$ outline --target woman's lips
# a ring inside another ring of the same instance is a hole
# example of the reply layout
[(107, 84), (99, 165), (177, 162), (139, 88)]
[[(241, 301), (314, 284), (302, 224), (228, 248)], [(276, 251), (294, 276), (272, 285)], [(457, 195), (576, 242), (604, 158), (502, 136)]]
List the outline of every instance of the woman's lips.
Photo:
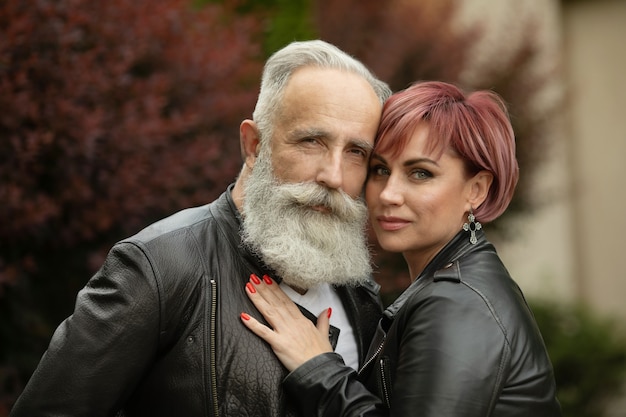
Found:
[(401, 229), (406, 226), (410, 223), (409, 221), (401, 218), (390, 216), (377, 216), (376, 219), (380, 226), (382, 230), (389, 231), (393, 231)]

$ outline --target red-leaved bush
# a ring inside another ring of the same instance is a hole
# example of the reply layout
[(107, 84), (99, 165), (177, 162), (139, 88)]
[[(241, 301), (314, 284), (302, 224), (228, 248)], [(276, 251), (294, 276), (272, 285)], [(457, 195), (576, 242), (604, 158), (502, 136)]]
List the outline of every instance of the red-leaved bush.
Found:
[(259, 72), (258, 46), (251, 40), (257, 29), (254, 20), (237, 17), (224, 5), (211, 5), (195, 11), (188, 0), (98, 0), (6, 0), (0, 10), (0, 287), (16, 280), (14, 262), (29, 266), (33, 248), (56, 248), (91, 240), (121, 223), (130, 231), (144, 223), (149, 214), (162, 213), (210, 200), (233, 178), (239, 167), (238, 120), (251, 114)]
[(0, 3), (0, 416), (5, 416), (37, 362), (58, 322), (71, 311), (73, 297), (98, 265), (113, 242), (135, 232), (153, 220), (190, 205), (205, 204), (217, 196), (236, 175), (241, 165), (238, 135), (238, 121), (251, 116), (261, 69), (258, 19), (236, 15), (234, 0), (193, 9), (191, 0), (5, 0)]

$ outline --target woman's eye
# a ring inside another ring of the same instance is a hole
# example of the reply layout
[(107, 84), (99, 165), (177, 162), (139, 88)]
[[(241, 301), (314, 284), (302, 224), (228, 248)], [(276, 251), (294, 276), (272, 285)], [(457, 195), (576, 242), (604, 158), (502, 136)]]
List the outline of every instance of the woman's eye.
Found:
[(381, 176), (388, 176), (390, 173), (389, 169), (383, 166), (379, 165), (375, 165), (370, 168), (370, 172), (372, 175)]
[(421, 169), (417, 170), (416, 170), (411, 173), (411, 177), (415, 178), (416, 179), (426, 179), (432, 177), (432, 173), (429, 172), (429, 171)]

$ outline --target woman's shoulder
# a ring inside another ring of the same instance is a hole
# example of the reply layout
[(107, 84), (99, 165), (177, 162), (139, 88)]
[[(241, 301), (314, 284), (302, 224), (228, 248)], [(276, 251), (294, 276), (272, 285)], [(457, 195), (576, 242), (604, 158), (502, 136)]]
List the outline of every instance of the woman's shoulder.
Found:
[(443, 311), (458, 310), (481, 310), (489, 314), (498, 314), (501, 309), (519, 308), (525, 305), (524, 297), (519, 287), (511, 277), (495, 251), (482, 251), (469, 254), (463, 257), (446, 263), (440, 268), (425, 276), (421, 277), (408, 288), (405, 297), (400, 297), (398, 301), (402, 301), (403, 307), (407, 309), (426, 309)]

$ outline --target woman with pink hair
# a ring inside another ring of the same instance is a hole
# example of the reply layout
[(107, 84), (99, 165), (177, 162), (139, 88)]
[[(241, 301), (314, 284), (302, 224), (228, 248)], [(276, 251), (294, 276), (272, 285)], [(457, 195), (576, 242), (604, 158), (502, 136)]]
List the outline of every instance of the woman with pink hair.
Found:
[(314, 326), (269, 278), (262, 280), (252, 277), (246, 291), (270, 327), (242, 312), (242, 323), (267, 342), (290, 372), (283, 383), (286, 391), (299, 405), (303, 415), (336, 416), (511, 416), (560, 416), (553, 371), (542, 337), (521, 291), (510, 276), (491, 243), (487, 241), (481, 225), (495, 219), (503, 213), (511, 201), (518, 178), (514, 135), (505, 105), (499, 96), (489, 90), (466, 94), (454, 85), (441, 82), (421, 82), (393, 95), (385, 104), (365, 191), (371, 223), (381, 248), (403, 254), (414, 282), (384, 311), (365, 363), (358, 372), (344, 365), (341, 357), (333, 352), (328, 341), (330, 309), (320, 315)]

